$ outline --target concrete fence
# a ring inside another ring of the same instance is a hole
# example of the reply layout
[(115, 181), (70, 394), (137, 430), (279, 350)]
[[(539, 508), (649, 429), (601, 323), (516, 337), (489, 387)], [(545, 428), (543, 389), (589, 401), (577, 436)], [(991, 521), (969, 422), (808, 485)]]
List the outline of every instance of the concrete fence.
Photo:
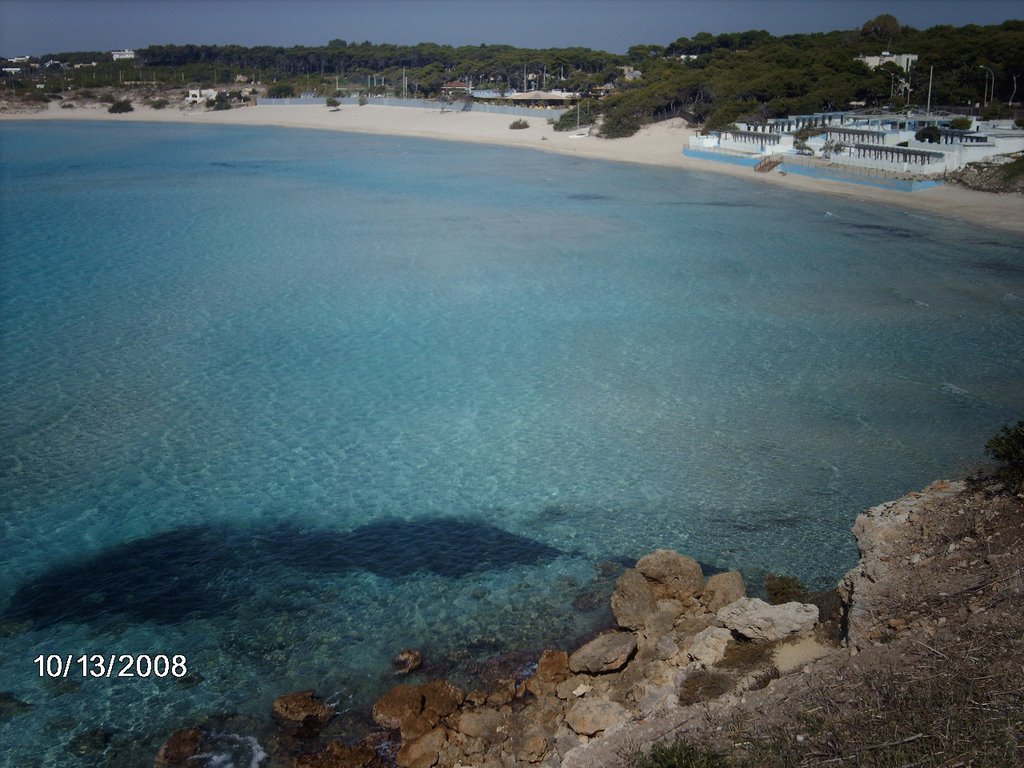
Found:
[[(911, 192), (942, 185), (941, 181), (916, 178), (908, 178), (908, 174), (898, 174), (891, 171), (875, 168), (845, 166), (839, 167), (833, 164), (822, 164), (820, 160), (793, 154), (781, 154), (771, 156), (782, 159), (782, 164), (777, 167), (777, 172), (790, 173), (835, 181), (873, 186), (902, 191)], [(705, 148), (697, 149), (684, 147), (683, 154), (688, 157), (732, 164), (753, 168), (764, 159), (764, 156), (738, 152), (734, 150)]]

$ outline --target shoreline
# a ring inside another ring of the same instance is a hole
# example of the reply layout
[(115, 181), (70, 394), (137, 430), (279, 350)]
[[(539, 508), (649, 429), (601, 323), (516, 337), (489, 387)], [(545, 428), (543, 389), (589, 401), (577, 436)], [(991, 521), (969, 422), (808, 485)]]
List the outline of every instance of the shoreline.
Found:
[(476, 143), (526, 148), (604, 161), (623, 162), (687, 171), (722, 174), (782, 189), (832, 195), (929, 214), (1013, 234), (1024, 234), (1024, 200), (1018, 195), (998, 195), (945, 185), (911, 193), (791, 174), (757, 173), (749, 168), (688, 157), (681, 152), (695, 132), (679, 118), (644, 127), (634, 137), (612, 140), (553, 131), (544, 118), (526, 118), (529, 128), (514, 131), (508, 127), (514, 117), (501, 114), (447, 111), (373, 105), (344, 106), (335, 111), (324, 106), (254, 106), (214, 112), (203, 109), (182, 109), (170, 107), (158, 111), (143, 105), (126, 114), (109, 114), (103, 105), (63, 109), (52, 101), (44, 110), (0, 113), (0, 120), (84, 120), (153, 122), (199, 125), (261, 126), (362, 133)]

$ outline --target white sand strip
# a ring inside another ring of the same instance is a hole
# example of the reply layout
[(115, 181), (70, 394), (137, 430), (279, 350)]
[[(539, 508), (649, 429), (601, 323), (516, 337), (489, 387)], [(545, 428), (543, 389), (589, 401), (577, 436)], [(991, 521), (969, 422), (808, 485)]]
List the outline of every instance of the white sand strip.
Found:
[(33, 119), (145, 121), (199, 124), (259, 125), (417, 137), (523, 147), (612, 161), (632, 162), (688, 170), (728, 174), (766, 185), (765, 189), (786, 188), (808, 192), (833, 194), (956, 219), (1024, 235), (1024, 196), (1012, 194), (1000, 195), (978, 192), (950, 185), (910, 193), (775, 172), (763, 174), (748, 168), (682, 156), (682, 151), (693, 132), (679, 119), (645, 127), (632, 138), (609, 140), (592, 136), (576, 137), (574, 132), (555, 132), (544, 117), (526, 118), (530, 128), (513, 131), (509, 126), (516, 117), (486, 113), (370, 105), (360, 106), (345, 105), (335, 111), (324, 106), (258, 106), (213, 112), (202, 109), (166, 108), (158, 111), (142, 106), (127, 114), (108, 114), (105, 106), (64, 109), (52, 102), (43, 111), (0, 114), (0, 119)]

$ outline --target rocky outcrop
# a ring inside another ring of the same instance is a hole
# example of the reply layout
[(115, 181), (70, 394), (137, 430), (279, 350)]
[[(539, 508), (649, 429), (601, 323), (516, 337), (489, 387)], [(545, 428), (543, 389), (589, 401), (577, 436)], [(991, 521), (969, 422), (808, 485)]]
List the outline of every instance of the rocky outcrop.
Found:
[[(746, 623), (731, 622), (737, 630), (756, 635), (750, 626), (771, 625), (784, 635), (796, 626), (778, 619), (756, 621), (759, 613), (741, 609), (762, 603), (745, 599), (743, 581), (738, 573), (717, 574), (706, 582), (696, 560), (662, 549), (645, 557), (619, 576), (611, 603), (619, 628), (604, 632), (572, 652), (545, 649), (526, 678), (497, 678), (488, 690), (463, 691), (446, 680), (397, 685), (378, 699), (372, 709), (373, 722), (389, 732), (386, 760), (402, 768), (450, 768), (458, 765), (556, 768), (583, 750), (634, 722), (679, 709), (679, 689), (687, 678), (721, 662), (735, 634), (718, 616), (747, 615)], [(345, 745), (328, 729), (335, 711), (310, 689), (282, 695), (273, 704), (273, 715), (280, 724), (277, 754), (291, 754), (295, 768), (367, 768), (382, 759), (371, 745)], [(161, 752), (159, 768), (193, 762), (204, 733), (194, 730), (175, 733)], [(419, 654), (403, 652), (395, 663), (401, 670), (420, 661)]]
[(334, 708), (326, 704), (323, 700), (316, 696), (314, 690), (304, 690), (281, 695), (273, 702), (272, 711), (274, 716), (280, 720), (299, 726), (308, 732), (316, 732), (322, 729), (331, 719), (335, 713)]
[(628, 569), (618, 578), (611, 602), (612, 611), (618, 625), (626, 629), (637, 630), (643, 628), (645, 620), (655, 611), (657, 602), (652, 584), (636, 569)]
[(367, 768), (374, 762), (375, 752), (369, 747), (364, 745), (348, 746), (337, 740), (330, 742), (324, 750), (314, 754), (297, 756), (294, 761), (294, 768)]
[(731, 571), (710, 576), (701, 595), (701, 601), (708, 612), (715, 613), (721, 608), (745, 596), (746, 592), (742, 576), (739, 572)]
[(575, 733), (590, 737), (621, 723), (627, 718), (629, 712), (621, 705), (616, 702), (602, 699), (591, 699), (587, 698), (573, 704), (566, 713), (566, 721)]
[[(850, 677), (844, 667), (903, 645), (935, 664), (934, 655), (954, 657), (931, 647), (933, 637), (972, 620), (1017, 617), (1022, 568), (1018, 554), (1022, 499), (992, 500), (981, 491), (961, 496), (962, 483), (936, 483), (919, 493), (865, 511), (853, 527), (862, 558), (841, 583), (850, 649), (839, 651), (820, 645), (817, 607), (795, 603), (774, 606), (746, 596), (742, 578), (736, 573), (718, 574), (697, 586), (693, 560), (665, 551), (656, 552), (619, 576), (612, 603), (619, 629), (605, 632), (573, 651), (546, 650), (525, 679), (510, 666), (485, 689), (464, 693), (446, 680), (394, 687), (373, 706), (373, 719), (390, 732), (378, 734), (377, 747), (344, 745), (328, 731), (294, 749), (294, 738), (274, 754), (294, 756), (295, 768), (367, 768), (381, 761), (407, 768), (451, 768), (458, 765), (494, 768), (596, 768), (686, 729), (710, 728), (722, 732), (722, 724), (793, 710), (797, 690), (821, 695), (814, 676), (828, 674), (834, 688)], [(329, 709), (311, 690), (281, 696), (273, 708), (281, 724), (323, 720)], [(204, 731), (191, 728), (172, 735), (156, 760), (159, 768), (190, 764), (203, 746)], [(722, 683), (729, 684), (712, 692), (713, 701), (689, 695), (703, 685)], [(748, 732), (771, 732), (772, 724), (751, 726)], [(744, 667), (754, 657), (762, 667)], [(697, 708), (680, 702), (702, 701)], [(813, 674), (789, 674), (801, 669)]]
[(727, 646), (732, 637), (732, 633), (727, 629), (719, 627), (709, 627), (696, 635), (686, 652), (691, 662), (706, 668), (716, 665), (724, 658)]
[(405, 740), (413, 740), (424, 736), (436, 728), (442, 719), (454, 713), (465, 698), (463, 691), (445, 680), (438, 680), (419, 685), (400, 685), (395, 687), (375, 703), (372, 713), (374, 721), (385, 728), (397, 729)]
[(893, 588), (899, 581), (900, 573), (912, 568), (930, 555), (921, 542), (924, 522), (922, 516), (930, 505), (960, 494), (966, 486), (961, 482), (939, 481), (928, 486), (920, 492), (911, 493), (899, 499), (872, 507), (857, 517), (852, 529), (860, 555), (857, 565), (846, 574), (838, 588), (845, 604), (847, 642), (854, 647), (860, 647), (888, 631), (892, 604), (897, 600)]
[(569, 659), (569, 668), (576, 673), (600, 674), (617, 671), (623, 668), (637, 650), (637, 641), (635, 636), (628, 632), (610, 632), (601, 635), (589, 642), (573, 653)]
[(490, 691), (474, 691), (465, 697), (446, 682), (397, 686), (375, 703), (372, 714), (379, 725), (398, 731), (403, 740), (396, 763), (404, 768), (465, 765), (504, 766), (558, 766), (578, 751), (635, 720), (679, 708), (679, 686), (689, 676), (720, 663), (737, 634), (718, 618), (724, 615), (748, 636), (764, 640), (804, 631), (817, 615), (816, 607), (796, 605), (777, 607), (746, 599), (742, 577), (737, 573), (716, 574), (705, 582), (700, 565), (693, 559), (668, 550), (657, 550), (619, 576), (611, 604), (619, 629), (602, 633), (571, 653), (553, 649), (542, 652), (533, 673), (517, 684), (509, 680)]
[(717, 611), (717, 618), (724, 626), (741, 636), (754, 642), (771, 642), (812, 630), (818, 619), (818, 608), (813, 605), (806, 605), (795, 601), (774, 606), (757, 598), (741, 598)]
[(656, 599), (678, 600), (685, 603), (692, 598), (699, 597), (704, 589), (704, 579), (701, 567), (697, 561), (673, 551), (661, 549), (645, 556), (638, 561), (636, 568), (652, 586)]

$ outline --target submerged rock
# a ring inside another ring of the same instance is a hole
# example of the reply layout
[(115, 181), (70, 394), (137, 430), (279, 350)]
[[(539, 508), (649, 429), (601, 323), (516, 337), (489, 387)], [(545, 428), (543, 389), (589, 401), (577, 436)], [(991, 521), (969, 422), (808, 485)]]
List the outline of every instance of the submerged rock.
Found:
[(275, 717), (287, 722), (301, 725), (305, 728), (314, 731), (322, 729), (331, 719), (335, 713), (335, 709), (327, 704), (310, 689), (281, 695), (273, 702), (273, 713)]
[(82, 732), (75, 736), (67, 745), (67, 751), (78, 756), (96, 755), (105, 751), (113, 737), (113, 733), (105, 729), (99, 728)]
[(32, 705), (19, 699), (11, 693), (7, 692), (0, 692), (0, 720), (4, 720), (27, 712), (32, 709)]
[(396, 670), (396, 675), (406, 675), (418, 669), (422, 666), (422, 653), (415, 650), (405, 649), (395, 656), (392, 663)]
[(206, 751), (205, 737), (203, 731), (198, 728), (188, 728), (175, 731), (161, 747), (156, 757), (154, 764), (155, 768), (178, 768), (182, 766), (195, 765), (195, 758)]

